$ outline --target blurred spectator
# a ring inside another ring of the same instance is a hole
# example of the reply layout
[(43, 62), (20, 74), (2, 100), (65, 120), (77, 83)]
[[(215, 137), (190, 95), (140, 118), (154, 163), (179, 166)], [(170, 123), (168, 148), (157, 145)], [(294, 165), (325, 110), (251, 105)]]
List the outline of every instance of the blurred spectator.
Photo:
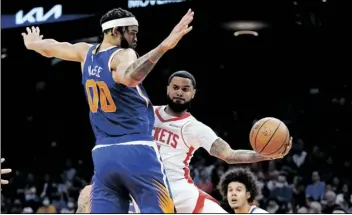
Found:
[(52, 205), (48, 197), (44, 197), (42, 204), (42, 205), (38, 208), (37, 213), (43, 213), (48, 214), (53, 213), (57, 213), (57, 211), (54, 205)]
[(331, 214), (333, 212), (334, 208), (336, 208), (338, 205), (335, 203), (336, 199), (336, 195), (334, 191), (327, 191), (325, 195), (325, 197), (324, 201), (321, 201), (325, 204), (324, 205), (322, 212), (326, 214)]
[(275, 186), (271, 192), (271, 197), (275, 197), (280, 203), (282, 203), (286, 204), (290, 202), (292, 198), (292, 189), (288, 184), (284, 175), (280, 175), (278, 178), (278, 180), (275, 184)]
[(210, 180), (210, 178), (206, 169), (203, 169), (201, 173), (200, 174), (200, 178), (198, 184), (196, 184), (198, 188), (208, 193), (211, 193), (213, 189), (213, 185)]
[(322, 212), (322, 207), (320, 203), (315, 201), (312, 201), (309, 205), (308, 213), (311, 213), (318, 214)]
[(322, 182), (320, 179), (319, 173), (316, 171), (315, 170), (312, 174), (312, 184), (309, 184), (307, 187), (305, 192), (307, 197), (311, 197), (312, 199), (316, 201), (320, 201), (323, 197), (325, 192), (325, 182)]

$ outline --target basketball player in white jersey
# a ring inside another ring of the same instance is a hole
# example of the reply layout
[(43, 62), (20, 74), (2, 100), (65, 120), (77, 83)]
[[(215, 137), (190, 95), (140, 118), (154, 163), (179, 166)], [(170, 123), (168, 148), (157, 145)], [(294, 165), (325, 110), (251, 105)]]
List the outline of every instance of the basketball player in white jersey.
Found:
[(268, 212), (254, 205), (251, 204), (257, 195), (258, 197), (260, 190), (256, 178), (252, 172), (247, 169), (241, 168), (234, 168), (227, 171), (221, 178), (218, 187), (220, 191), (223, 198), (228, 202), (229, 206), (233, 209), (235, 213), (268, 213)]
[(226, 141), (217, 136), (213, 130), (193, 117), (187, 110), (196, 92), (196, 82), (194, 77), (188, 71), (179, 71), (174, 73), (170, 76), (167, 91), (168, 105), (155, 107), (154, 140), (157, 142), (164, 166), (167, 174), (177, 213), (226, 213), (212, 197), (196, 187), (190, 176), (189, 163), (195, 151), (202, 146), (211, 155), (221, 159), (230, 164), (245, 163), (250, 163), (279, 158), (285, 156), (290, 149), (291, 142), (289, 142), (285, 149), (279, 157), (270, 158), (262, 156), (251, 150), (233, 150)]
[[(215, 199), (203, 191), (198, 189), (190, 177), (189, 163), (194, 153), (198, 148), (202, 147), (207, 150), (210, 154), (225, 161), (230, 164), (243, 163), (252, 163), (267, 160), (281, 158), (287, 154), (291, 147), (292, 143), (292, 138), (280, 156), (272, 158), (264, 157), (252, 150), (233, 150), (229, 144), (216, 135), (213, 130), (193, 117), (187, 110), (196, 92), (196, 82), (192, 74), (186, 71), (179, 71), (174, 73), (170, 76), (167, 91), (168, 104), (163, 106), (154, 106), (155, 118), (153, 134), (158, 146), (166, 172), (177, 213), (228, 213), (222, 209)], [(82, 191), (81, 195), (85, 195)]]

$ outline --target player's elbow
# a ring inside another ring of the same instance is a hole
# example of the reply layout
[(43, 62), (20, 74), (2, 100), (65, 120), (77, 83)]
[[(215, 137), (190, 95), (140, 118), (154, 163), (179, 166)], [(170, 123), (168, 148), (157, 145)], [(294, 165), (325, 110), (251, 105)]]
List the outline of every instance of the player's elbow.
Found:
[(137, 85), (141, 82), (134, 80), (126, 75), (125, 72), (117, 71), (119, 72), (114, 72), (113, 74), (113, 78), (116, 83), (124, 85), (128, 87), (134, 87), (139, 86)]

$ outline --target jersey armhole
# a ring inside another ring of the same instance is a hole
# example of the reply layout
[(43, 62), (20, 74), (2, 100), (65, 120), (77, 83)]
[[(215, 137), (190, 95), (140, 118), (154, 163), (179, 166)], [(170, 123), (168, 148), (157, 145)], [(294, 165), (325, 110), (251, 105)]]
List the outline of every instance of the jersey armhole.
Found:
[(96, 45), (92, 45), (89, 49), (86, 55), (84, 60), (81, 64), (81, 72), (83, 76), (84, 70), (84, 66), (87, 60), (89, 54), (92, 54), (93, 50), (95, 49), (97, 45), (95, 44)]
[(183, 125), (182, 126), (180, 130), (181, 136), (182, 139), (186, 147), (190, 148), (191, 147), (193, 146), (189, 146), (187, 142), (185, 141), (183, 133), (183, 129), (186, 125), (190, 123), (192, 121), (189, 121), (187, 122)]
[(108, 62), (108, 66), (110, 73), (112, 71), (111, 64), (112, 61), (114, 56), (118, 53), (118, 52), (123, 50), (124, 49), (120, 48), (116, 50), (110, 55)]

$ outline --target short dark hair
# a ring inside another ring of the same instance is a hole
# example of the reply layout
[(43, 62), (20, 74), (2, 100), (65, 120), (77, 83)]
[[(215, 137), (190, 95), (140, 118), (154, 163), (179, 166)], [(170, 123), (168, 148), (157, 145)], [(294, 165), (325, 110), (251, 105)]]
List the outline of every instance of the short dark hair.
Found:
[[(109, 21), (116, 19), (130, 17), (135, 17), (132, 13), (128, 11), (121, 8), (116, 8), (109, 11), (102, 16), (100, 20), (100, 25), (101, 25), (106, 22)], [(104, 34), (105, 32), (106, 34), (112, 31), (112, 28), (104, 30)], [(118, 29), (122, 34), (122, 27), (118, 27)]]
[(256, 177), (249, 169), (243, 168), (234, 168), (229, 170), (222, 176), (218, 185), (218, 188), (223, 198), (225, 199), (227, 198), (227, 194), (228, 186), (231, 182), (238, 182), (244, 184), (246, 191), (250, 193), (250, 197), (248, 200), (249, 203), (253, 202), (254, 198), (260, 194), (260, 190), (257, 181)]
[(194, 76), (190, 73), (184, 70), (182, 70), (180, 71), (175, 72), (172, 74), (171, 75), (169, 78), (168, 83), (169, 85), (170, 83), (174, 77), (180, 77), (190, 79), (194, 88), (196, 88), (196, 82)]

